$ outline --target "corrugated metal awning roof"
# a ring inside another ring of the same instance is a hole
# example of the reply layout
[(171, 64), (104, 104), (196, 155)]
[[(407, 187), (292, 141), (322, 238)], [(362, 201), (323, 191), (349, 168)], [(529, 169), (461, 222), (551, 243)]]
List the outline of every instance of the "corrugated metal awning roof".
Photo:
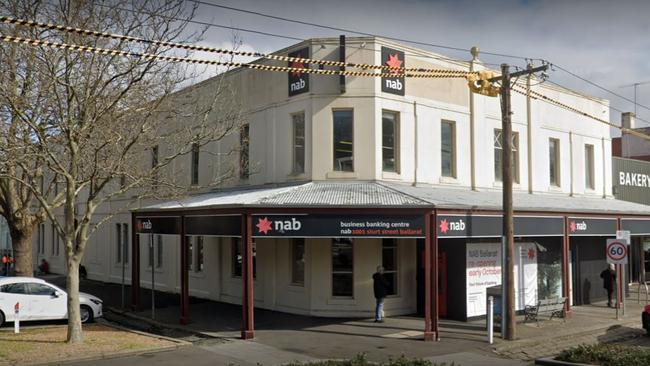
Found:
[[(501, 191), (473, 191), (466, 188), (445, 188), (438, 186), (414, 185), (385, 182), (329, 182), (310, 182), (281, 187), (261, 187), (245, 189), (237, 189), (206, 193), (143, 207), (136, 211), (161, 211), (243, 207), (258, 208), (382, 208), (429, 208), (472, 210), (501, 210), (502, 196)], [(513, 194), (514, 211), (578, 213), (650, 215), (650, 206), (620, 200), (592, 197), (551, 194), (531, 194), (521, 192)]]

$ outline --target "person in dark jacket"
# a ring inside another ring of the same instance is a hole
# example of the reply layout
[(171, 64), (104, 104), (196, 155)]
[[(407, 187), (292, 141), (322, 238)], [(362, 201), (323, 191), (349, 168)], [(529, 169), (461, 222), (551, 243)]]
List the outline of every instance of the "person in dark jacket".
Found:
[(613, 291), (615, 287), (616, 275), (613, 264), (610, 264), (607, 269), (603, 270), (600, 275), (603, 280), (603, 286), (606, 290), (608, 295), (608, 307), (612, 307), (612, 297)]
[(373, 274), (373, 285), (374, 295), (376, 300), (375, 317), (375, 322), (383, 322), (382, 318), (383, 310), (384, 300), (388, 292), (388, 287), (389, 285), (384, 276), (383, 273), (384, 270), (382, 266), (377, 266), (377, 272)]

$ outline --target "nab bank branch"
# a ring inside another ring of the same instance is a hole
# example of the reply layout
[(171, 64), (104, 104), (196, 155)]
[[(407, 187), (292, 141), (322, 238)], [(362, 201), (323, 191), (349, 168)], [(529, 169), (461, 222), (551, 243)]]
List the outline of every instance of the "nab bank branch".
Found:
[[(231, 164), (238, 173), (224, 188), (168, 202), (147, 202), (129, 215), (119, 215), (90, 250), (86, 264), (90, 279), (120, 282), (122, 263), (127, 261), (127, 283), (133, 283), (133, 307), (140, 307), (139, 287), (151, 287), (150, 271), (155, 271), (155, 289), (181, 293), (181, 323), (192, 320), (190, 296), (243, 305), (242, 338), (254, 337), (254, 308), (322, 317), (372, 318), (375, 306), (372, 279), (376, 266), (383, 265), (389, 288), (384, 310), (387, 316), (415, 314), (422, 316), (425, 340), (440, 339), (438, 318), (465, 320), (485, 316), (486, 288), (501, 283), (501, 192), (502, 146), (500, 100), (469, 92), (465, 79), (383, 78), (274, 73), (238, 68), (225, 75), (244, 98), (249, 123), (236, 136), (214, 144), (187, 160), (187, 166), (196, 166), (199, 184), (205, 184), (218, 170)], [(589, 118), (519, 94), (513, 94), (514, 234), (516, 243), (515, 280), (517, 310), (546, 297), (568, 297), (567, 309), (607, 298), (598, 274), (606, 267), (605, 244), (620, 229), (630, 230), (633, 237), (650, 234), (650, 206), (614, 199), (610, 128)], [(275, 53), (318, 59), (414, 68), (432, 68), (468, 71), (485, 69), (476, 50), (467, 63), (377, 37), (310, 39)], [(535, 81), (532, 90), (606, 119), (610, 114), (605, 101)], [(192, 87), (192, 93), (209, 92), (212, 79)], [(219, 152), (235, 150), (249, 158), (247, 162)], [(258, 61), (282, 67), (287, 62)], [(127, 244), (129, 252), (119, 251)]]

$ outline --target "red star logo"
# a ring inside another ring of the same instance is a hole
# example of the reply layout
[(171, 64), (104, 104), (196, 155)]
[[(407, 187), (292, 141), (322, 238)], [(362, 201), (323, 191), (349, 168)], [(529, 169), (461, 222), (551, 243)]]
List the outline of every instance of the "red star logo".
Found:
[(577, 228), (576, 222), (575, 221), (571, 221), (570, 226), (570, 231), (572, 232), (576, 232)]
[[(303, 62), (295, 61), (296, 62), (292, 62), (291, 67), (293, 68), (300, 69), (304, 69), (305, 67), (305, 66)], [(302, 73), (301, 71), (296, 70), (291, 72), (293, 76), (297, 76), (299, 77)]]
[(531, 247), (528, 251), (527, 255), (530, 260), (533, 260), (535, 257), (535, 250), (532, 248)]
[(399, 60), (397, 53), (396, 55), (389, 54), (389, 60), (385, 62), (389, 67), (390, 73), (399, 73), (399, 70), (398, 70), (401, 66), (403, 61)]
[(257, 227), (259, 232), (261, 233), (268, 234), (268, 232), (272, 230), (272, 221), (268, 220), (268, 218), (264, 216), (264, 219), (258, 219), (258, 224), (256, 224), (256, 228)]
[(447, 233), (449, 229), (449, 225), (447, 220), (445, 219), (441, 220), (441, 221), (439, 226), (441, 233), (445, 234)]

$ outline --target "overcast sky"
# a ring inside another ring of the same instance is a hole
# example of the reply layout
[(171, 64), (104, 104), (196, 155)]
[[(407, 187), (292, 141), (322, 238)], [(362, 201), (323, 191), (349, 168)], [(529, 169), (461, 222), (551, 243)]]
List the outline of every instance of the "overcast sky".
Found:
[[(648, 81), (648, 84), (638, 86), (637, 102), (650, 108), (650, 1), (513, 1), (503, 1), (363, 0), (300, 0), (203, 0), (209, 2), (309, 22), (381, 35), (468, 49), (476, 44), (483, 51), (546, 59), (630, 99), (633, 99), (633, 87), (620, 88), (624, 85)], [(291, 23), (200, 4), (198, 20), (302, 38), (338, 36), (340, 32)], [(558, 70), (550, 73), (551, 80), (584, 93), (609, 99), (614, 107), (627, 111), (634, 111), (634, 105)], [(262, 52), (270, 52), (298, 42), (292, 40), (240, 32), (246, 48)], [(204, 39), (210, 44), (224, 46), (232, 39), (232, 31), (212, 27)], [(468, 51), (456, 51), (439, 48), (417, 46), (448, 56), (467, 60), (471, 57)], [(525, 60), (482, 55), (481, 60), (491, 63), (507, 62), (513, 65), (524, 66)], [(637, 113), (640, 118), (650, 121), (650, 110), (637, 106)], [(611, 111), (611, 121), (620, 121), (620, 112)]]

